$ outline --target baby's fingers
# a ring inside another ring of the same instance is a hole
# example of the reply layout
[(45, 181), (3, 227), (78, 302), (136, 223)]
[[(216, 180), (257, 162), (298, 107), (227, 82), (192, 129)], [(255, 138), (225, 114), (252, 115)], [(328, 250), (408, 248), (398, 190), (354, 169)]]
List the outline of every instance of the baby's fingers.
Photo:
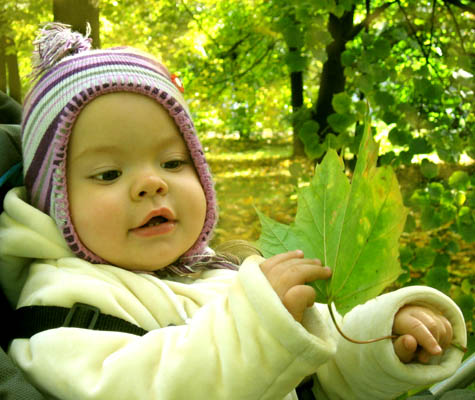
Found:
[(306, 308), (312, 306), (315, 300), (316, 296), (315, 290), (311, 286), (301, 285), (292, 287), (284, 296), (282, 300), (282, 303), (297, 322), (302, 322), (303, 314)]
[(414, 358), (416, 354), (417, 348), (417, 342), (415, 338), (411, 335), (402, 335), (397, 338), (394, 343), (394, 349), (396, 354), (402, 363), (407, 363), (411, 362)]
[[(439, 355), (442, 351), (439, 341), (444, 344), (451, 335), (451, 328), (449, 323), (445, 324), (445, 318), (425, 308), (414, 306), (409, 306), (400, 310), (396, 316), (393, 329), (394, 333), (403, 335), (408, 334), (412, 335), (417, 341), (418, 345), (422, 348), (419, 354), (423, 358), (419, 357), (420, 361), (424, 361), (432, 355)], [(446, 329), (450, 329), (449, 333)]]
[(263, 273), (267, 275), (272, 269), (279, 265), (290, 261), (294, 259), (302, 259), (304, 255), (301, 250), (295, 250), (284, 253), (278, 254), (269, 258), (259, 265)]

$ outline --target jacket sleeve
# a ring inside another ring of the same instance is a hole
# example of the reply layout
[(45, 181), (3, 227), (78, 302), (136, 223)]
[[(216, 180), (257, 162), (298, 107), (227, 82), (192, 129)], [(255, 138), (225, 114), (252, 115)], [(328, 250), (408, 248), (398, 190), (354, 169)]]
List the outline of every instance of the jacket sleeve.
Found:
[[(433, 358), (430, 365), (424, 365), (416, 362), (405, 364), (400, 362), (394, 351), (392, 343), (389, 339), (370, 344), (355, 344), (344, 339), (334, 328), (334, 336), (338, 337), (337, 351), (331, 360), (319, 368), (317, 374), (320, 384), (330, 399), (391, 399), (411, 389), (431, 384), (442, 380), (453, 374), (459, 365), (464, 354), (453, 346), (446, 349), (441, 357)], [(401, 289), (381, 296), (355, 308), (343, 317), (337, 316), (339, 324), (345, 334), (355, 339), (366, 340), (391, 335), (394, 316), (401, 307), (408, 304), (421, 305), (440, 311), (452, 324), (454, 333), (453, 342), (466, 347), (466, 329), (462, 313), (452, 300), (440, 292), (430, 287), (414, 286)]]
[(335, 346), (318, 312), (314, 309), (305, 315), (305, 327), (295, 321), (283, 306), (258, 266), (258, 259), (252, 257), (244, 263), (231, 281), (226, 295), (220, 296), (197, 310), (186, 325), (174, 326), (153, 330), (142, 337), (116, 332), (104, 332), (73, 328), (62, 328), (41, 332), (28, 339), (17, 339), (12, 344), (10, 354), (36, 385), (57, 398), (66, 399), (162, 399), (236, 399), (243, 400), (296, 398), (293, 390), (304, 377), (311, 374), (333, 354)]

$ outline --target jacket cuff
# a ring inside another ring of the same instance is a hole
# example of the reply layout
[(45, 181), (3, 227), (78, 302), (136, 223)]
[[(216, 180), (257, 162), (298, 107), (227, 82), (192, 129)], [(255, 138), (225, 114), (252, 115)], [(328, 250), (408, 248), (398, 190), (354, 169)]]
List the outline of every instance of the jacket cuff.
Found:
[[(338, 345), (338, 351), (335, 357), (339, 368), (345, 377), (350, 387), (361, 394), (370, 389), (377, 394), (374, 398), (382, 398), (406, 391), (417, 386), (427, 385), (445, 379), (456, 371), (463, 357), (463, 352), (450, 345), (441, 356), (432, 358), (430, 365), (420, 364), (416, 362), (405, 364), (401, 362), (395, 353), (392, 341), (388, 339), (370, 344), (353, 344), (341, 338)], [(400, 308), (408, 304), (424, 306), (441, 312), (452, 324), (454, 334), (452, 342), (466, 347), (466, 329), (462, 313), (454, 302), (444, 294), (430, 287), (411, 286), (383, 295), (360, 306), (356, 307), (343, 318), (342, 323), (343, 331), (352, 338), (360, 340), (366, 340), (391, 335), (394, 317)], [(359, 373), (355, 374), (351, 369), (355, 365), (359, 365)]]

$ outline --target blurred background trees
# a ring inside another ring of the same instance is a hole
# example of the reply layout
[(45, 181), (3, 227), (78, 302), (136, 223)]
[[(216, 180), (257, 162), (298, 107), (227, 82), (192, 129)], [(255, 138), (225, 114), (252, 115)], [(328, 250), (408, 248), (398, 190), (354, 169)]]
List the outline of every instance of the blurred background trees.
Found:
[[(456, 163), (465, 152), (469, 157), (474, 155), (474, 104), (475, 8), (472, 2), (460, 0), (394, 1), (368, 0), (310, 0), (306, 1), (258, 0), (216, 2), (209, 0), (154, 1), (146, 0), (141, 2), (105, 0), (2, 0), (0, 37), (2, 45), (0, 72), (1, 86), (18, 99), (27, 87), (28, 57), (35, 28), (42, 22), (52, 20), (65, 22), (84, 32), (87, 20), (91, 25), (94, 47), (105, 47), (125, 43), (135, 45), (162, 56), (171, 69), (179, 71), (188, 89), (201, 128), (225, 133), (237, 133), (243, 138), (258, 137), (266, 128), (279, 135), (293, 129), (296, 154), (304, 152), (310, 159), (319, 159), (329, 146), (352, 154), (358, 142), (359, 127), (368, 102), (375, 119), (384, 123), (392, 147), (382, 161), (398, 164), (410, 163), (414, 155), (434, 152), (444, 161)], [(17, 70), (21, 71), (21, 90)]]

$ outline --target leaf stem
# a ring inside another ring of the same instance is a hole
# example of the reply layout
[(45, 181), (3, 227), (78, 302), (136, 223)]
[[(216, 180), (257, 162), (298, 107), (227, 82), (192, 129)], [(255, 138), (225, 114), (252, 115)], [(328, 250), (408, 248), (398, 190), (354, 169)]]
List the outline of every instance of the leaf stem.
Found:
[(359, 340), (353, 339), (344, 334), (336, 321), (331, 305), (332, 303), (330, 302), (327, 304), (331, 318), (337, 330), (343, 338), (350, 342), (357, 344), (367, 344), (376, 342), (381, 341), (387, 339), (395, 339), (399, 336), (395, 335), (391, 335), (369, 340)]
[[(351, 338), (344, 334), (336, 321), (331, 304), (332, 306), (332, 302), (328, 302), (327, 305), (332, 320), (337, 330), (342, 337), (348, 341), (352, 343), (359, 344), (366, 344), (373, 343), (387, 339), (396, 339), (401, 335), (390, 335), (374, 339), (366, 340), (358, 340)], [(467, 348), (459, 344), (452, 342), (450, 345), (466, 354)]]

